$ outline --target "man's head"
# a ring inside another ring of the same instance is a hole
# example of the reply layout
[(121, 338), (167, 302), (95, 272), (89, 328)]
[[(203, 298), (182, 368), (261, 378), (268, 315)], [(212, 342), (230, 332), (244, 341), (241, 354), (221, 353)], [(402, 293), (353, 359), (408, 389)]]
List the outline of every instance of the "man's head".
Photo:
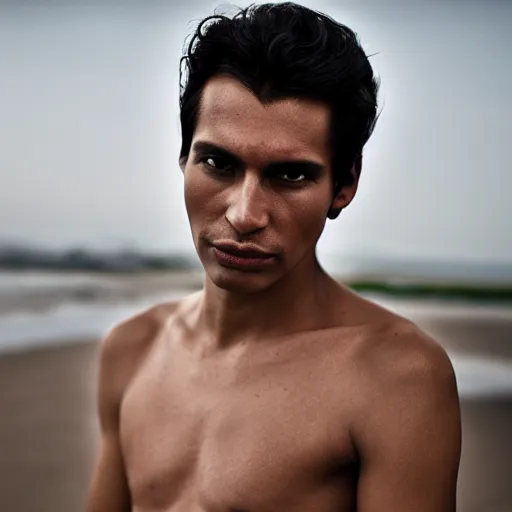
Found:
[[(251, 6), (233, 17), (213, 16), (203, 20), (194, 34), (184, 58), (186, 77), (181, 93), (182, 144), (180, 162), (185, 172), (185, 198), (195, 244), (206, 271), (218, 286), (234, 289), (254, 290), (267, 287), (302, 262), (311, 261), (327, 216), (334, 218), (352, 199), (357, 189), (363, 146), (371, 135), (377, 115), (377, 85), (370, 65), (353, 32), (324, 15), (291, 3)], [(270, 261), (244, 270), (218, 259), (213, 245), (226, 241), (251, 242), (276, 255)]]

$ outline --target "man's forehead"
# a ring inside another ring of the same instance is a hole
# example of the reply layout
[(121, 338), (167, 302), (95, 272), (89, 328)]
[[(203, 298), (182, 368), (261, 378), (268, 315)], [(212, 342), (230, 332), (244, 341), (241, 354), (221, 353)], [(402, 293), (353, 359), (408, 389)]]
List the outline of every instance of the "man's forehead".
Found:
[(200, 108), (201, 113), (210, 117), (238, 116), (244, 114), (259, 117), (265, 117), (285, 121), (296, 121), (305, 117), (310, 121), (314, 121), (319, 125), (328, 124), (330, 119), (329, 108), (321, 102), (312, 99), (287, 97), (268, 102), (261, 102), (254, 93), (236, 78), (221, 75), (213, 77), (205, 85), (202, 92)]
[(323, 156), (329, 149), (328, 138), (330, 117), (328, 107), (312, 100), (288, 98), (264, 104), (247, 88), (243, 84), (231, 77), (215, 77), (206, 84), (203, 91), (196, 130), (196, 136), (202, 138), (215, 139), (221, 144), (223, 140), (236, 141), (251, 141), (256, 144), (263, 144), (282, 147), (281, 152), (313, 151)]

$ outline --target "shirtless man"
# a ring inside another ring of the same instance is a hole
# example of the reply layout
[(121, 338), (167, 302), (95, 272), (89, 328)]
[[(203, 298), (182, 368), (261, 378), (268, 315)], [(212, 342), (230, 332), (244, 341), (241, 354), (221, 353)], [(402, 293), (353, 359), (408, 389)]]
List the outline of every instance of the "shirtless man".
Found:
[(201, 38), (193, 37), (185, 59), (187, 80), (181, 95), (182, 157), (186, 206), (196, 249), (206, 272), (203, 290), (177, 303), (159, 305), (117, 326), (103, 341), (100, 362), (99, 404), (102, 444), (88, 503), (88, 512), (454, 512), (460, 449), (460, 418), (456, 384), (450, 361), (441, 347), (409, 322), (356, 295), (327, 275), (316, 261), (315, 248), (327, 218), (335, 218), (355, 197), (361, 168), (363, 147), (376, 123), (377, 88), (369, 62), (351, 31), (330, 19), (294, 4), (260, 5), (235, 16), (210, 18), (200, 28)]

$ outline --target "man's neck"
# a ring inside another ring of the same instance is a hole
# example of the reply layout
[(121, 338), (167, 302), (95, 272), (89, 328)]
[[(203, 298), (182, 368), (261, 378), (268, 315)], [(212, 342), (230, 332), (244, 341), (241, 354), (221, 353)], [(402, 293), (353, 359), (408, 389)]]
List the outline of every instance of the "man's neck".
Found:
[(335, 292), (334, 280), (326, 274), (315, 259), (307, 268), (299, 264), (294, 270), (270, 287), (260, 292), (248, 294), (233, 293), (219, 288), (206, 276), (204, 290), (200, 304), (198, 327), (212, 334), (217, 348), (226, 348), (241, 342), (257, 342), (290, 334), (319, 328), (325, 325), (329, 314), (332, 297)]

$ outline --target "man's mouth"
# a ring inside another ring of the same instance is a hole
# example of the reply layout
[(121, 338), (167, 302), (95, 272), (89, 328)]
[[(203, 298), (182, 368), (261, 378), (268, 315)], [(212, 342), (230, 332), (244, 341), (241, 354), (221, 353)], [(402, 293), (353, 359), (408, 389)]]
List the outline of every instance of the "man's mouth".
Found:
[(215, 255), (218, 262), (221, 266), (242, 270), (260, 270), (274, 263), (276, 255), (254, 244), (240, 244), (230, 241), (221, 241), (212, 244)]
[(252, 259), (257, 258), (265, 259), (274, 257), (274, 254), (254, 244), (239, 244), (234, 242), (226, 241), (221, 241), (213, 244), (214, 247), (219, 250), (231, 255), (243, 258), (248, 258)]

